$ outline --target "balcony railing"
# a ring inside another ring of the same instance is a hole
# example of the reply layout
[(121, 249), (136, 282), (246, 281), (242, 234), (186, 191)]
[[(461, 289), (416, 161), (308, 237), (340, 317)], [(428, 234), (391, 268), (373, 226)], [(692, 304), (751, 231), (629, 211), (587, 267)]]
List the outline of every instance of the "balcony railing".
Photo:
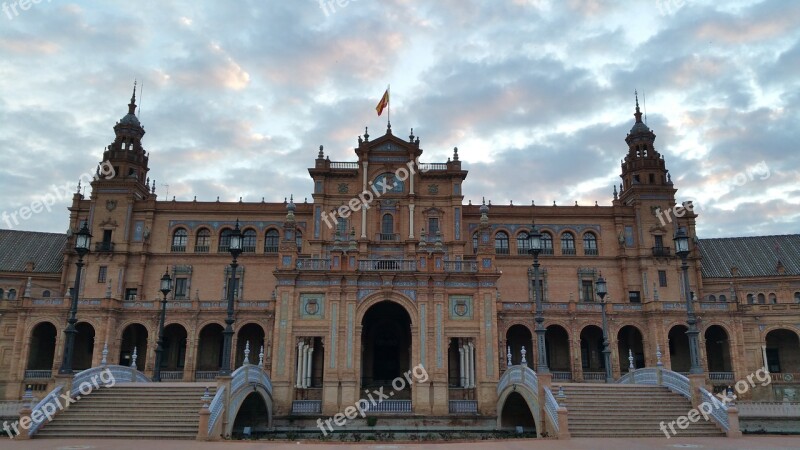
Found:
[(278, 253), (279, 249), (277, 246), (265, 246), (264, 251), (266, 253)]
[(568, 371), (552, 371), (552, 377), (553, 381), (571, 381), (572, 379), (572, 373)]
[(588, 256), (597, 256), (598, 254), (598, 249), (594, 248), (585, 248), (584, 250), (584, 254)]
[(296, 266), (298, 270), (303, 270), (308, 271), (317, 270), (321, 271), (330, 270), (330, 259), (314, 258), (298, 258), (297, 261)]
[(721, 381), (728, 382), (734, 380), (734, 376), (733, 372), (709, 372), (709, 380), (714, 381)]
[(195, 374), (195, 379), (198, 381), (214, 380), (218, 375), (220, 371), (216, 370), (214, 371), (196, 371)]
[(509, 248), (500, 247), (496, 247), (495, 249), (495, 253), (499, 255), (508, 255), (509, 253)]
[(171, 251), (174, 252), (185, 252), (186, 250), (186, 245), (172, 245), (171, 247)]
[(604, 382), (606, 376), (605, 372), (600, 372), (584, 371), (583, 374), (584, 381), (593, 382)]
[(399, 234), (393, 233), (378, 233), (377, 239), (378, 241), (389, 242), (397, 242), (401, 239), (399, 239)]
[(773, 382), (782, 383), (797, 383), (800, 379), (800, 373), (780, 372), (769, 373)]
[(321, 412), (321, 400), (294, 400), (292, 403), (291, 413), (295, 415), (320, 414)]
[(477, 402), (476, 400), (449, 400), (449, 413), (454, 414), (478, 414)]
[(197, 253), (208, 253), (210, 250), (210, 246), (206, 245), (196, 245), (194, 248), (194, 252)]
[(442, 171), (447, 170), (447, 163), (420, 163), (418, 166), (421, 172), (428, 171)]
[(670, 247), (652, 247), (652, 253), (654, 257), (667, 257), (671, 256), (671, 254)]
[(95, 244), (95, 252), (113, 252), (114, 250), (114, 243), (112, 242), (98, 242), (96, 243)]
[(219, 245), (218, 248), (218, 253), (228, 253), (230, 248), (229, 245)]
[(528, 248), (522, 248), (518, 247), (517, 250), (517, 254), (520, 255), (529, 255), (530, 253), (530, 249)]
[(388, 260), (384, 259), (376, 260), (370, 260), (359, 260), (358, 262), (360, 271), (386, 271), (409, 272), (413, 272), (417, 270), (417, 260)]
[(412, 405), (411, 400), (384, 400), (374, 405), (370, 406), (369, 413), (411, 413), (411, 407)]
[(444, 268), (445, 272), (458, 273), (474, 273), (478, 271), (478, 265), (477, 261), (444, 261)]
[(357, 162), (331, 162), (330, 164), (330, 168), (333, 169), (358, 169), (359, 167), (359, 163)]
[(540, 255), (554, 255), (554, 251), (553, 248), (543, 248), (540, 253)]
[(24, 375), (26, 380), (43, 379), (50, 379), (52, 376), (52, 370), (26, 370)]
[(576, 249), (574, 248), (562, 248), (561, 252), (563, 256), (564, 255), (568, 255), (573, 256), (571, 255), (576, 255)]
[(161, 374), (161, 379), (165, 381), (169, 381), (182, 380), (183, 378), (183, 371), (164, 371), (162, 370), (160, 374)]
[(243, 246), (242, 248), (242, 252), (245, 253), (255, 253), (256, 249), (256, 246), (252, 245), (253, 246)]

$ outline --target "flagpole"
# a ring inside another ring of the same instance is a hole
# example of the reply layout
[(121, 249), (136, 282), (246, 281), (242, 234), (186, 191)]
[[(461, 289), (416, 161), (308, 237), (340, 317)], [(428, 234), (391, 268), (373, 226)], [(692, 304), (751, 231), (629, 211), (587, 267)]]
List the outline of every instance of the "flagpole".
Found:
[(390, 117), (391, 107), (391, 102), (390, 85), (387, 85), (388, 100), (387, 109), (387, 130), (391, 129)]

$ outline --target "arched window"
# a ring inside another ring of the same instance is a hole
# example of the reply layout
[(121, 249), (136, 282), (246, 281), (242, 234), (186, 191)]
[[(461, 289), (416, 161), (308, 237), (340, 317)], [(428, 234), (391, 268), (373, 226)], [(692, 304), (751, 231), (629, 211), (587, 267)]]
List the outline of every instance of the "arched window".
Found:
[(266, 232), (264, 252), (267, 253), (277, 253), (279, 245), (279, 232), (275, 229), (271, 229)]
[(380, 194), (391, 193), (400, 193), (404, 192), (404, 182), (397, 179), (394, 173), (385, 173), (377, 176), (373, 182), (374, 190)]
[(394, 227), (393, 216), (387, 213), (382, 216), (381, 222), (381, 226), (380, 241), (394, 241)]
[(498, 231), (495, 236), (495, 248), (496, 254), (500, 254), (505, 255), (509, 254), (509, 239), (508, 234), (503, 231)]
[(257, 234), (255, 230), (251, 229), (244, 230), (242, 237), (242, 251), (245, 253), (254, 253), (256, 248), (256, 244)]
[(598, 255), (597, 240), (596, 236), (592, 232), (588, 232), (584, 234), (583, 238), (584, 254), (587, 255)]
[(225, 229), (220, 232), (220, 238), (218, 248), (218, 252), (227, 252), (229, 251), (231, 235), (232, 231), (231, 229)]
[(769, 297), (769, 303), (772, 304), (776, 304), (778, 303), (776, 294), (774, 293), (770, 293), (768, 299)]
[(42, 297), (45, 298), (49, 298), (51, 296), (51, 292), (48, 290), (44, 290), (42, 293)]
[(752, 293), (748, 293), (746, 297), (747, 299), (747, 303), (750, 304), (754, 304), (754, 297)]
[(300, 253), (302, 252), (303, 240), (303, 236), (301, 231), (300, 230), (296, 230), (295, 239), (298, 252)]
[(554, 255), (553, 244), (553, 239), (552, 235), (548, 232), (543, 232), (541, 238), (541, 242), (542, 250), (541, 254), (546, 255)]
[(205, 228), (199, 230), (196, 238), (195, 253), (206, 253), (210, 251), (210, 246), (211, 234), (209, 230)]
[(478, 252), (479, 243), (479, 239), (478, 232), (474, 232), (472, 236), (472, 242), (474, 253), (477, 254)]
[(561, 245), (562, 255), (576, 255), (575, 246), (575, 239), (573, 234), (569, 232), (566, 232), (561, 235)]
[(717, 300), (716, 296), (714, 295), (709, 295), (708, 297), (708, 301), (712, 302), (716, 302)]
[(758, 297), (758, 303), (761, 304), (766, 304), (766, 299), (764, 294), (763, 293), (759, 293), (757, 299)]
[(724, 294), (720, 294), (722, 295), (719, 295), (719, 301), (722, 302), (727, 302), (727, 299), (725, 295)]
[(530, 245), (529, 236), (528, 232), (523, 231), (517, 234), (517, 251), (518, 255), (528, 255), (530, 250)]
[(9, 289), (8, 294), (8, 300), (15, 300), (16, 298), (16, 290), (14, 289)]
[(185, 228), (179, 228), (174, 231), (173, 235), (171, 251), (174, 252), (185, 252), (188, 239), (188, 234)]

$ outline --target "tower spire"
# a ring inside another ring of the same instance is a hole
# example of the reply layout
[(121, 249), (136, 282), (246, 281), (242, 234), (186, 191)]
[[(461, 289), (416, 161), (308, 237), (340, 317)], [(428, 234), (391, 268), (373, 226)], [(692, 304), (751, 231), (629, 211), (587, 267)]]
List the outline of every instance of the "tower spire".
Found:
[(636, 119), (636, 123), (642, 123), (641, 116), (642, 118), (642, 113), (641, 113), (639, 104), (638, 99), (638, 92), (639, 91), (635, 90), (635, 113), (634, 115)]
[(129, 109), (128, 113), (130, 114), (134, 114), (135, 116), (136, 102), (136, 90), (137, 82), (135, 79), (134, 83), (132, 96), (129, 105)]

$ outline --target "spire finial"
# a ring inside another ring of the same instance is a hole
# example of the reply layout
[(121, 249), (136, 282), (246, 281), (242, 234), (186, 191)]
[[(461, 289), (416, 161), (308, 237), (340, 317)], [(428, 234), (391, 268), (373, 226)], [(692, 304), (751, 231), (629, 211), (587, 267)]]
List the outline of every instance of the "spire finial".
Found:
[(135, 115), (136, 105), (136, 90), (137, 82), (135, 79), (134, 83), (132, 96), (129, 105), (128, 104), (129, 108), (128, 114), (132, 114)]
[(637, 112), (639, 109), (638, 94), (638, 90), (635, 90), (635, 98)]
[(453, 161), (457, 161), (459, 160), (458, 155), (458, 148), (456, 147), (454, 147), (454, 150)]
[(413, 129), (412, 127), (410, 133), (409, 138), (409, 142), (411, 142), (413, 143), (415, 137), (414, 134)]
[(369, 140), (368, 127), (365, 127), (364, 140), (367, 141)]
[(640, 110), (638, 99), (638, 92), (639, 91), (635, 90), (635, 113), (634, 115), (636, 119), (636, 123), (642, 123), (642, 114)]
[(320, 145), (319, 148), (318, 159), (323, 159), (324, 157), (324, 149), (323, 145)]

